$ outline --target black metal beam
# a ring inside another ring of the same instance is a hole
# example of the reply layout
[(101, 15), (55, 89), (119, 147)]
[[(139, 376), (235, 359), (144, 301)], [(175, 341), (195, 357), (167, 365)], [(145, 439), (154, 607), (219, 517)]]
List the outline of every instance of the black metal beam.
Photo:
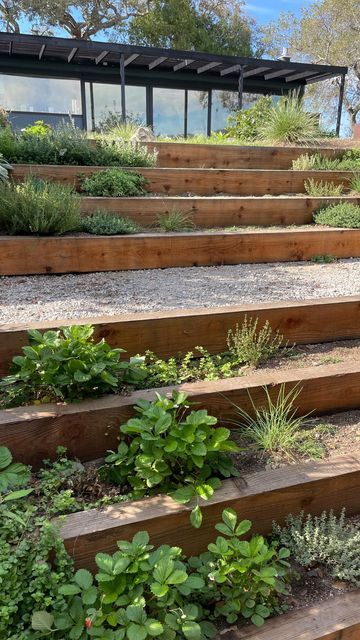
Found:
[(217, 62), (209, 62), (201, 67), (197, 68), (197, 74), (200, 74), (210, 70), (216, 67), (220, 66), (221, 63)]
[(78, 51), (78, 47), (73, 47), (69, 54), (67, 59), (69, 64), (72, 61)]
[(343, 103), (345, 87), (345, 75), (344, 73), (341, 77), (339, 91), (339, 99), (337, 115), (336, 130), (336, 134), (339, 135), (340, 133), (341, 122), (342, 112)]
[(208, 90), (208, 100), (207, 119), (207, 136), (209, 137), (211, 136), (212, 122), (212, 90)]
[(96, 126), (95, 117), (95, 111), (94, 98), (93, 83), (89, 83), (90, 99), (91, 119), (91, 127), (92, 131), (95, 131)]
[(99, 54), (95, 59), (95, 64), (97, 65), (108, 55), (109, 51), (105, 50)]
[(188, 90), (185, 90), (184, 114), (184, 137), (187, 138), (188, 134)]
[(38, 58), (40, 59), (38, 60), (41, 60), (44, 54), (46, 47), (47, 46), (43, 44), (41, 47)]
[(160, 56), (148, 65), (148, 69), (151, 70), (160, 65), (166, 60), (167, 60), (168, 56)]
[(244, 70), (242, 66), (241, 66), (239, 71), (238, 88), (238, 109), (242, 111), (243, 103), (243, 97), (244, 77)]
[(125, 85), (125, 55), (121, 53), (120, 60), (120, 71), (121, 93), (121, 114), (123, 123), (126, 123), (126, 108)]
[(126, 67), (138, 58), (140, 57), (139, 54), (133, 54), (126, 58), (124, 62), (124, 66)]
[(80, 82), (81, 99), (81, 103), (82, 119), (83, 124), (82, 128), (87, 131), (87, 111), (86, 98), (85, 83), (82, 79)]

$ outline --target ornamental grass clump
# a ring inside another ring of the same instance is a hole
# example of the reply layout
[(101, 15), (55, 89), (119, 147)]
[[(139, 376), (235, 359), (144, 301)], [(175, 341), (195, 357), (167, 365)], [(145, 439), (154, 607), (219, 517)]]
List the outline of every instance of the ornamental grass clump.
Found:
[(360, 206), (347, 202), (340, 202), (342, 203), (331, 205), (321, 209), (314, 214), (314, 220), (316, 224), (325, 225), (332, 227), (343, 228), (351, 228), (355, 229), (360, 228)]
[(360, 587), (360, 522), (346, 521), (344, 508), (339, 518), (332, 511), (328, 512), (324, 511), (320, 516), (313, 516), (309, 514), (305, 517), (303, 512), (299, 515), (289, 515), (286, 521), (286, 525), (282, 528), (274, 523), (273, 531), (275, 536), (289, 549), (294, 560), (304, 567), (320, 564), (324, 566), (332, 577), (341, 580), (349, 581)]
[(343, 184), (335, 185), (334, 183), (325, 181), (318, 181), (311, 179), (304, 181), (304, 185), (305, 191), (309, 196), (316, 197), (337, 197), (342, 195), (343, 189)]
[(94, 328), (90, 325), (75, 325), (67, 327), (62, 327), (57, 331), (47, 331), (43, 334), (35, 329), (28, 331), (29, 345), (23, 347), (23, 356), (14, 356), (10, 374), (0, 380), (0, 407), (4, 408), (34, 403), (44, 403), (54, 401), (74, 401), (89, 397), (94, 397), (117, 392), (122, 385), (135, 384), (146, 377), (146, 372), (138, 366), (139, 362), (137, 358), (132, 358), (128, 361), (119, 361), (123, 349), (113, 349), (103, 340), (95, 342), (93, 336)]
[(161, 214), (157, 217), (156, 226), (159, 226), (163, 231), (168, 232), (177, 232), (184, 231), (193, 230), (195, 226), (190, 214), (185, 213), (180, 210), (172, 209), (167, 213)]
[(48, 182), (34, 177), (30, 177), (20, 184), (0, 183), (0, 229), (11, 235), (28, 234), (41, 235), (61, 235), (68, 232), (78, 230), (81, 224), (80, 209), (80, 201), (71, 187), (54, 182)]
[(238, 474), (229, 455), (239, 450), (236, 444), (230, 440), (230, 430), (217, 426), (217, 418), (208, 415), (206, 410), (189, 411), (190, 406), (185, 393), (174, 391), (171, 398), (157, 394), (155, 401), (139, 400), (134, 407), (137, 417), (120, 426), (120, 443), (117, 450), (109, 453), (102, 471), (104, 477), (121, 485), (130, 484), (135, 499), (151, 494), (168, 493), (174, 500), (185, 504), (194, 499), (196, 503), (191, 513), (191, 521), (194, 527), (201, 527), (202, 517), (199, 500), (208, 500), (221, 485), (221, 478), (226, 478)]
[(142, 229), (132, 220), (130, 218), (113, 215), (105, 211), (98, 210), (92, 214), (86, 216), (83, 219), (81, 228), (84, 232), (97, 235), (120, 235), (133, 234), (137, 233)]
[(298, 94), (294, 93), (280, 99), (278, 103), (270, 108), (263, 125), (259, 129), (259, 138), (277, 144), (292, 144), (313, 143), (319, 136), (318, 116), (305, 110), (304, 102), (299, 98)]
[(112, 168), (95, 173), (83, 179), (81, 185), (81, 190), (89, 196), (102, 197), (130, 197), (143, 196), (147, 194), (146, 188), (147, 180), (140, 174), (133, 171), (128, 171), (116, 168)]

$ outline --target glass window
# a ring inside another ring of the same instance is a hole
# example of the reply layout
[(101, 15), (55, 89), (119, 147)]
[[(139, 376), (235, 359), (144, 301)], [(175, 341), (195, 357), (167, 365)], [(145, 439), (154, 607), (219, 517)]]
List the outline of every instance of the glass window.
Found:
[(0, 74), (0, 105), (10, 111), (35, 112), (81, 115), (81, 101), (80, 82), (76, 80), (44, 78), (16, 76)]
[[(114, 125), (121, 119), (121, 85), (108, 84), (92, 83), (93, 91), (94, 113), (95, 126), (101, 128)], [(128, 85), (125, 89), (126, 113), (128, 118), (140, 124), (146, 123), (146, 91), (145, 87)], [(86, 87), (87, 115), (88, 128), (91, 128), (91, 109), (90, 86), (87, 82)]]
[(212, 107), (211, 130), (217, 132), (224, 130), (229, 116), (235, 113), (238, 109), (238, 97), (237, 92), (231, 91), (212, 90)]
[(185, 94), (184, 90), (175, 90), (171, 89), (153, 88), (153, 126), (155, 135), (169, 136), (174, 137), (184, 135)]
[(188, 90), (188, 118), (187, 131), (189, 136), (197, 134), (207, 134), (207, 120), (208, 98), (208, 92), (202, 91), (198, 91)]

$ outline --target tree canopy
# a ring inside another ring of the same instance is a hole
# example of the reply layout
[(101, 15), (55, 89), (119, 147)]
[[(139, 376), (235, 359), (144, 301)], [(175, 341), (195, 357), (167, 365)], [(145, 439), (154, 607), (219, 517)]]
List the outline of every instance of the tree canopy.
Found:
[[(359, 13), (359, 0), (315, 0), (312, 4), (303, 9), (299, 18), (290, 12), (281, 14), (278, 21), (264, 28), (264, 44), (269, 54), (278, 53), (285, 44), (289, 46), (292, 57), (301, 60), (305, 60), (320, 64), (340, 65), (349, 67), (344, 103), (349, 115), (352, 127), (360, 111), (360, 23), (356, 18)], [(338, 94), (338, 88), (339, 78), (324, 84), (322, 91), (333, 97)]]

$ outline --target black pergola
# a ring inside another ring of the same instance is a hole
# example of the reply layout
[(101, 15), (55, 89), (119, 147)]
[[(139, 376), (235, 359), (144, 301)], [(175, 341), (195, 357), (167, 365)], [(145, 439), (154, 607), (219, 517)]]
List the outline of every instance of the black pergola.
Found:
[[(271, 60), (219, 55), (190, 51), (183, 51), (92, 41), (12, 33), (0, 33), (0, 72), (58, 78), (75, 78), (81, 81), (82, 104), (83, 112), (86, 116), (85, 82), (97, 82), (121, 83), (121, 104), (122, 118), (126, 119), (125, 84), (135, 84), (140, 82), (146, 86), (157, 86), (176, 89), (194, 89), (204, 91), (216, 89), (238, 92), (238, 109), (242, 108), (243, 92), (278, 95), (284, 95), (296, 89), (301, 96), (307, 85), (340, 76), (340, 90), (336, 129), (339, 134), (345, 79), (348, 67), (296, 63), (285, 57), (277, 60)], [(147, 120), (152, 121), (151, 112)], [(150, 102), (147, 109), (153, 109)]]

